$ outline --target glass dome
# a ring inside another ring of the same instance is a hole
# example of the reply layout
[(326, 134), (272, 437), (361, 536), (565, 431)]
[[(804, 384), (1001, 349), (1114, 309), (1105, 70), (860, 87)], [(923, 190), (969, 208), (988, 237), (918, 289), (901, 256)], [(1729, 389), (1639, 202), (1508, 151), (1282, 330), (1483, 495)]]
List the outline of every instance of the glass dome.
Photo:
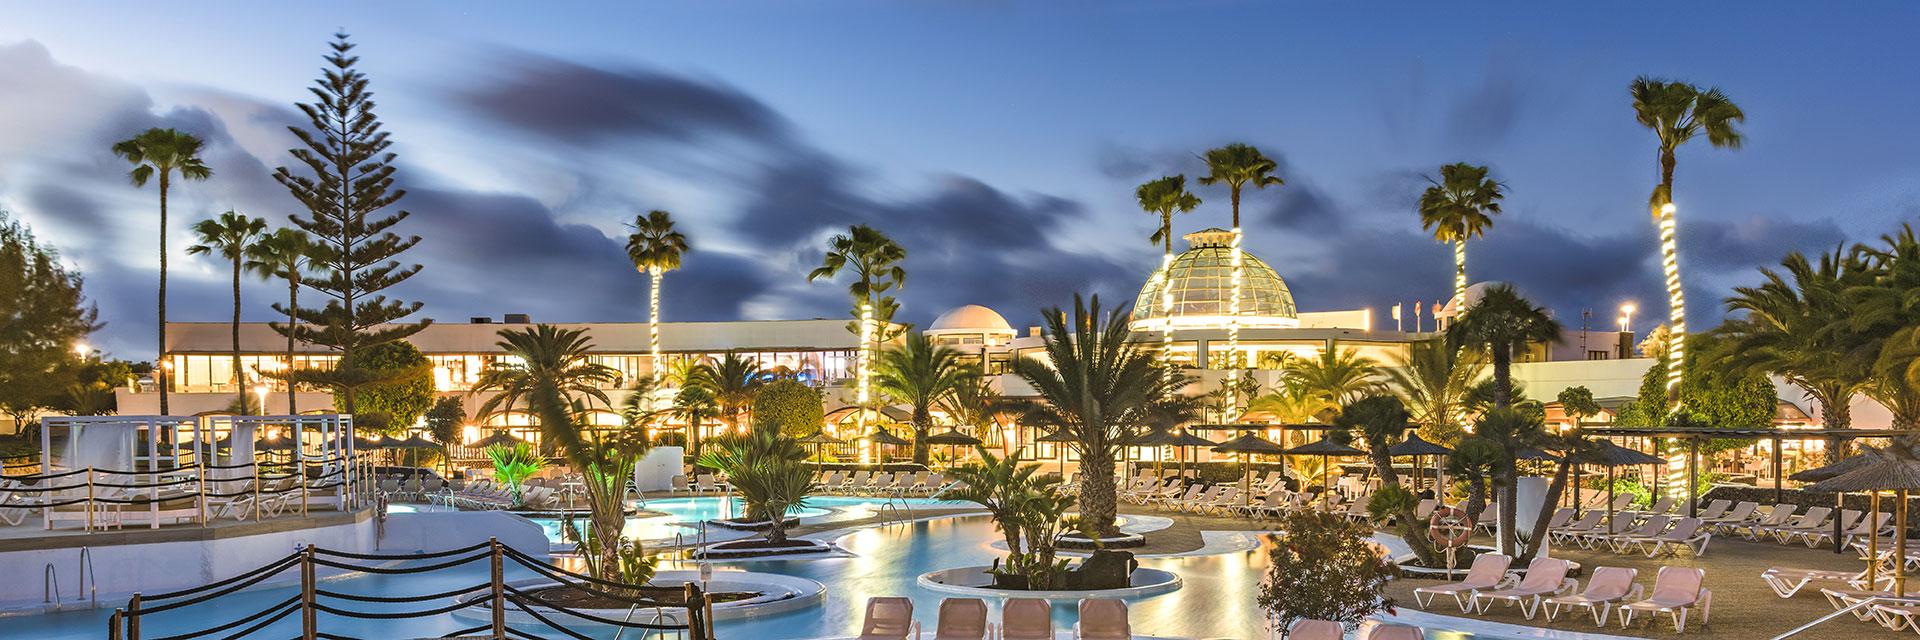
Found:
[[(1213, 228), (1185, 235), (1191, 248), (1175, 257), (1166, 282), (1151, 277), (1136, 298), (1130, 325), (1136, 330), (1157, 330), (1169, 322), (1176, 328), (1226, 328), (1230, 317), (1232, 232)], [(1298, 327), (1296, 304), (1287, 285), (1273, 269), (1254, 255), (1243, 251), (1243, 281), (1239, 321), (1241, 327)], [(1162, 311), (1162, 293), (1171, 292), (1171, 310)]]

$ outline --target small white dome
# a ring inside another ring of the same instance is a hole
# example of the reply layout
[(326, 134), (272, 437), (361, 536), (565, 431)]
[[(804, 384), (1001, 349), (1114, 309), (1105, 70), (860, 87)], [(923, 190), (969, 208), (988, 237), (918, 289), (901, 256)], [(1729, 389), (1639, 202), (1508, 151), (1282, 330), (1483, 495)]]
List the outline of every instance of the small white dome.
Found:
[[(1499, 286), (1513, 286), (1508, 283), (1500, 281), (1481, 281), (1469, 285), (1466, 289), (1464, 303), (1466, 307), (1470, 307), (1484, 297), (1486, 290)], [(1439, 313), (1439, 317), (1451, 318), (1465, 310), (1457, 307), (1461, 301), (1454, 300), (1450, 298)]]
[(951, 310), (939, 316), (925, 331), (929, 334), (960, 333), (971, 333), (1012, 335), (1016, 332), (1001, 315), (989, 308), (978, 305), (966, 305)]

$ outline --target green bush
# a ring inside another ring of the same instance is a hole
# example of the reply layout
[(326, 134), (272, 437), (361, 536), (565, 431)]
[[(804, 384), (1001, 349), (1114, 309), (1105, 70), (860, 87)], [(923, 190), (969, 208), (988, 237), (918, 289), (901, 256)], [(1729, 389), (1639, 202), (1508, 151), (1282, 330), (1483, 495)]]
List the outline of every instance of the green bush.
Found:
[(807, 436), (821, 429), (824, 423), (824, 412), (821, 390), (797, 381), (782, 379), (765, 384), (755, 393), (752, 403), (752, 421), (755, 428), (761, 430), (772, 430), (797, 438)]
[[(379, 413), (387, 415), (387, 422), (379, 431), (397, 435), (413, 425), (430, 407), (435, 399), (431, 363), (420, 351), (406, 341), (395, 341), (354, 352), (354, 366), (374, 373), (382, 380), (361, 387), (355, 392), (356, 412), (366, 414)], [(345, 407), (344, 395), (336, 391), (335, 407)]]
[(1369, 615), (1393, 608), (1394, 601), (1385, 595), (1385, 586), (1396, 571), (1370, 540), (1373, 530), (1367, 525), (1351, 522), (1338, 515), (1300, 510), (1289, 512), (1269, 553), (1271, 562), (1257, 596), (1257, 604), (1275, 618), (1281, 628), (1289, 628), (1297, 619), (1308, 618), (1337, 621), (1351, 628)]

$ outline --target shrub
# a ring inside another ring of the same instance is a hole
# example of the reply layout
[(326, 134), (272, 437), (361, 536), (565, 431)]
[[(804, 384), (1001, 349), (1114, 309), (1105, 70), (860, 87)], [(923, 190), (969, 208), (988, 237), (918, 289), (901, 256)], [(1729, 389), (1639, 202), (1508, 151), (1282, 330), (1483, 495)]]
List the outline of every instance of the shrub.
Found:
[(776, 430), (786, 435), (797, 438), (807, 436), (821, 429), (824, 422), (824, 412), (821, 391), (816, 388), (794, 380), (782, 379), (765, 384), (755, 393), (752, 404), (752, 417), (754, 428), (762, 430)]
[[(411, 344), (405, 341), (393, 341), (354, 352), (355, 366), (376, 375), (381, 380), (360, 387), (356, 392), (356, 413), (365, 414), (378, 413), (387, 414), (387, 423), (377, 430), (395, 435), (413, 425), (435, 401), (431, 362)], [(336, 391), (335, 406), (344, 407), (344, 395)], [(359, 420), (355, 426), (362, 426)]]
[(1371, 528), (1331, 514), (1302, 510), (1289, 512), (1270, 554), (1271, 563), (1256, 599), (1284, 630), (1303, 617), (1341, 622), (1351, 630), (1361, 620), (1379, 611), (1391, 611), (1394, 602), (1383, 593), (1395, 569), (1370, 540)]
[(425, 418), (429, 434), (437, 441), (443, 443), (453, 443), (459, 440), (461, 428), (467, 417), (461, 398), (457, 396), (449, 396), (438, 399), (427, 412)]
[(485, 451), (494, 466), (496, 478), (509, 487), (512, 505), (519, 506), (523, 501), (521, 485), (526, 479), (537, 473), (546, 466), (546, 460), (528, 443), (522, 442), (512, 446), (496, 445), (488, 447)]

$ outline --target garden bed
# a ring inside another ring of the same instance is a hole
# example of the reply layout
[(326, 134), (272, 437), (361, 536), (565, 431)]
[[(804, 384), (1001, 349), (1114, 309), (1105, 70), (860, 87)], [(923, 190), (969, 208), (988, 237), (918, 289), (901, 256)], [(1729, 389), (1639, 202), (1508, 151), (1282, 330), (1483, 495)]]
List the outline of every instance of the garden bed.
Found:
[[(748, 521), (732, 519), (713, 519), (705, 522), (718, 527), (739, 531), (765, 531), (772, 527), (773, 522), (768, 520), (754, 520)], [(800, 520), (796, 517), (790, 517), (785, 520), (785, 526), (790, 527), (798, 526)]]
[[(534, 599), (543, 604), (572, 609), (616, 609), (632, 606), (628, 599), (612, 598), (585, 590), (573, 585), (557, 585), (525, 591)], [(631, 600), (640, 600), (666, 607), (685, 607), (685, 590), (663, 589), (658, 591), (650, 590), (637, 595)], [(715, 604), (747, 600), (764, 596), (764, 592), (726, 591), (707, 592)], [(596, 591), (609, 591), (603, 587), (596, 587)]]
[(834, 552), (835, 548), (831, 544), (815, 540), (799, 539), (790, 539), (776, 543), (762, 539), (748, 539), (714, 544), (695, 550), (693, 557), (700, 559), (738, 559), (817, 554)]
[(1104, 549), (1125, 549), (1145, 547), (1146, 543), (1145, 537), (1138, 534), (1123, 534), (1114, 536), (1095, 538), (1086, 538), (1069, 535), (1060, 536), (1057, 540), (1056, 547), (1060, 549), (1087, 550)]

